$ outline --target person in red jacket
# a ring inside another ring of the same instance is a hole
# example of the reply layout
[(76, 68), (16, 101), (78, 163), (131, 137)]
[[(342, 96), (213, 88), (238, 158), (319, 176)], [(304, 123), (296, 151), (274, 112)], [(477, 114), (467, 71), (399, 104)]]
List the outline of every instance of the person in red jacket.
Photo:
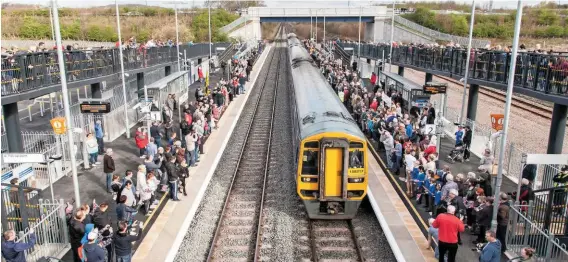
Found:
[(143, 127), (138, 127), (135, 136), (135, 140), (136, 144), (139, 149), (139, 152), (140, 158), (144, 158), (145, 156), (145, 149), (148, 143), (148, 137), (146, 133), (142, 128)]
[(372, 75), (370, 79), (370, 82), (373, 87), (375, 86), (377, 81), (377, 77), (375, 73), (376, 72), (372, 72)]
[(465, 227), (462, 221), (454, 215), (456, 210), (456, 206), (449, 205), (447, 208), (447, 213), (439, 214), (436, 218), (432, 225), (434, 228), (438, 228), (439, 232), (438, 242), (439, 252), (439, 261), (444, 261), (445, 254), (448, 253), (447, 262), (456, 262), (455, 258), (457, 253), (458, 247), (458, 232), (464, 232)]
[(376, 98), (375, 97), (369, 107), (374, 110), (376, 111), (378, 107), (378, 102)]

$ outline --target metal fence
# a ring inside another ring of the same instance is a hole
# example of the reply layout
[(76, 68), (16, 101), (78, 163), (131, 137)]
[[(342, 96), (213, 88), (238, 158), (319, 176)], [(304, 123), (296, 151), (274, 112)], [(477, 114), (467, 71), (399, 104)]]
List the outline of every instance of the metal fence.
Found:
[[(25, 92), (35, 89), (60, 84), (57, 55), (56, 51), (50, 51), (22, 54), (1, 59), (1, 95), (9, 95)], [(120, 73), (120, 62), (118, 49), (114, 49), (92, 50), (66, 51), (64, 56), (67, 78), (69, 83), (92, 78)], [(145, 49), (125, 49), (123, 53), (124, 57), (124, 66), (126, 71), (175, 62), (179, 56), (176, 47), (154, 47)], [(209, 42), (197, 44), (180, 46), (180, 52), (185, 53), (190, 58), (209, 55)], [(229, 46), (229, 43), (214, 43), (212, 48)]]
[[(462, 37), (448, 34), (433, 30), (420, 25), (409, 20), (399, 16), (395, 16), (395, 22), (403, 26), (426, 36), (428, 36), (438, 40), (457, 43), (463, 46), (467, 46), (469, 39), (466, 37)], [(472, 39), (472, 47), (477, 48), (481, 48), (491, 43), (487, 40), (476, 39)]]
[[(531, 208), (530, 205), (520, 206), (512, 205), (510, 209), (509, 222), (506, 241), (508, 250), (514, 252), (517, 256), (521, 254), (521, 250), (526, 247), (532, 247), (537, 251), (532, 261), (568, 261), (568, 250), (565, 244), (555, 237), (554, 233), (548, 230), (542, 228), (541, 222), (532, 220), (534, 219), (530, 216), (526, 216), (522, 209)], [(566, 214), (564, 214), (564, 222), (566, 219)]]
[[(52, 202), (48, 200), (39, 199), (39, 204), (40, 220), (29, 228), (33, 229), (36, 239), (36, 243), (34, 247), (25, 251), (26, 261), (38, 261), (40, 258), (49, 256), (54, 257), (62, 256), (71, 248), (69, 243), (65, 212), (65, 204), (63, 200), (56, 200)], [(31, 241), (32, 234), (28, 228), (23, 232), (21, 232), (17, 242), (22, 243), (27, 243)]]
[[(517, 56), (514, 84), (515, 88), (528, 89), (552, 95), (568, 96), (568, 55), (563, 53), (555, 54), (545, 54), (522, 52)], [(421, 70), (437, 74), (464, 77), (465, 73), (467, 51), (462, 48), (438, 47), (398, 46), (393, 48), (392, 63), (398, 66), (411, 66)], [(470, 83), (484, 85), (491, 83), (503, 86), (507, 85), (509, 71), (508, 66), (511, 59), (511, 53), (501, 51), (479, 50), (471, 50), (470, 70), (468, 76)], [(383, 52), (387, 58), (390, 51), (390, 45), (361, 44), (361, 57), (381, 60)], [(358, 54), (359, 47), (356, 43), (341, 42), (337, 43), (341, 48), (349, 47), (353, 48), (353, 54)]]
[(24, 229), (34, 225), (38, 222), (40, 217), (39, 208), (39, 189), (29, 187), (6, 184), (3, 183), (1, 196), (2, 198), (2, 226), (3, 230), (13, 229), (17, 231), (23, 231)]
[[(471, 126), (473, 135), (470, 151), (477, 156), (481, 158), (486, 148), (490, 148), (497, 159), (499, 153), (500, 147), (495, 145), (500, 145), (500, 139), (491, 140), (491, 135), (493, 132), (492, 126), (480, 124), (473, 120), (469, 119), (465, 119), (463, 124)], [(521, 182), (523, 170), (523, 157), (529, 152), (511, 141), (506, 143), (504, 158), (504, 174), (510, 179), (517, 184)], [(552, 177), (561, 171), (557, 165), (538, 165), (536, 175), (532, 185), (534, 190), (545, 189), (553, 187)], [(455, 123), (459, 123), (461, 109), (448, 107), (444, 109), (445, 116), (444, 127), (444, 134), (455, 141), (455, 133), (457, 130)], [(436, 108), (439, 113), (441, 103), (436, 101)]]

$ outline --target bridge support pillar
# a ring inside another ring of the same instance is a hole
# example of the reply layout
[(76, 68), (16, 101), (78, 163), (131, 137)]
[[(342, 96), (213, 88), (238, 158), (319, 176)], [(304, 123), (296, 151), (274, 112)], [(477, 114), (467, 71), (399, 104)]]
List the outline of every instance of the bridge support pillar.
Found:
[(100, 82), (96, 83), (91, 84), (91, 97), (94, 98), (102, 98), (102, 86)]
[(385, 19), (380, 17), (375, 17), (373, 22), (369, 22), (365, 23), (364, 36), (364, 40), (366, 41), (381, 42), (385, 40), (384, 35)]
[(568, 113), (568, 106), (555, 103), (553, 109), (552, 119), (548, 142), (547, 154), (561, 154), (564, 140), (564, 136), (566, 131), (566, 125)]
[(138, 97), (141, 98), (143, 97), (143, 92), (145, 84), (144, 73), (142, 72), (136, 74), (137, 79), (136, 84), (137, 82)]
[(398, 75), (405, 77), (404, 76), (404, 67), (400, 66), (398, 66)]
[(251, 18), (252, 22), (252, 25), (251, 23), (252, 29), (252, 37), (257, 40), (262, 40), (262, 32), (260, 20), (260, 18), (261, 17), (255, 16)]
[(5, 128), (8, 147), (8, 152), (24, 152), (23, 142), (21, 134), (19, 113), (18, 110), (18, 106), (16, 102), (11, 104), (7, 104), (2, 106), (2, 110), (4, 114), (4, 122), (3, 124)]
[(469, 88), (468, 102), (467, 107), (467, 118), (468, 118), (475, 121), (476, 119), (476, 113), (477, 105), (479, 90), (479, 85), (473, 84), (471, 84)]
[(165, 76), (169, 76), (171, 73), (171, 66), (165, 66)]
[(430, 73), (425, 73), (425, 84), (429, 82), (432, 82), (433, 79), (433, 75)]

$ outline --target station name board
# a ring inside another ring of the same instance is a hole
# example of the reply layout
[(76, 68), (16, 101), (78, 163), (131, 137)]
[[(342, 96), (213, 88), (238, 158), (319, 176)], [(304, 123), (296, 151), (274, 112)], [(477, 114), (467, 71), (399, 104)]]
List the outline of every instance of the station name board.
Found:
[(108, 113), (112, 110), (111, 109), (110, 103), (106, 102), (84, 102), (86, 103), (81, 103), (80, 106), (81, 113)]
[(446, 83), (442, 83), (428, 82), (423, 87), (423, 92), (426, 94), (445, 94), (447, 90), (447, 85)]

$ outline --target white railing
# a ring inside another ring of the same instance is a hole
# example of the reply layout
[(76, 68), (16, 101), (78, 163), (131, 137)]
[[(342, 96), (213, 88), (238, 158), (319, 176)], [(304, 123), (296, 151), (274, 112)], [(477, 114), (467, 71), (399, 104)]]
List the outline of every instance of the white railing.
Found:
[[(568, 250), (565, 244), (561, 244), (558, 238), (555, 237), (553, 233), (546, 230), (542, 230), (540, 223), (532, 221), (531, 217), (526, 217), (520, 209), (520, 207), (528, 207), (526, 206), (511, 206), (510, 210), (506, 241), (508, 250), (509, 252), (513, 252), (519, 257), (522, 249), (526, 247), (532, 247), (536, 251), (532, 261), (544, 262), (553, 261), (568, 261)], [(566, 219), (565, 214), (563, 219)]]
[(244, 15), (239, 18), (228, 24), (220, 28), (219, 30), (224, 33), (228, 33), (232, 31), (239, 26), (244, 23), (249, 19), (247, 15)]
[[(409, 20), (399, 16), (395, 16), (395, 22), (401, 25), (419, 33), (433, 38), (437, 40), (452, 42), (459, 44), (467, 47), (468, 43), (468, 38), (464, 37), (457, 36), (444, 33), (422, 26)], [(491, 43), (488, 40), (472, 39), (472, 48), (481, 48)]]
[[(496, 159), (499, 154), (499, 139), (493, 140), (490, 139), (493, 130), (491, 126), (480, 124), (473, 120), (469, 119), (465, 119), (465, 123), (461, 123), (471, 127), (473, 134), (470, 152), (481, 158), (486, 148), (490, 148)], [(504, 157), (504, 174), (515, 183), (519, 184), (522, 177), (522, 171), (523, 155), (526, 155), (528, 151), (517, 145), (509, 141), (506, 145)], [(533, 182), (533, 189), (535, 190), (553, 187), (552, 177), (561, 171), (558, 166), (552, 165), (538, 165), (536, 176)], [(455, 108), (446, 108), (444, 119), (444, 131), (445, 135), (454, 140), (457, 127), (454, 123), (459, 123), (459, 113), (461, 109)], [(437, 103), (437, 109), (439, 113), (439, 103)]]
[(55, 202), (39, 199), (39, 210), (41, 219), (28, 229), (23, 232), (19, 232), (20, 235), (17, 242), (22, 243), (30, 243), (32, 236), (29, 229), (33, 229), (36, 239), (35, 246), (25, 251), (26, 261), (37, 261), (43, 257), (62, 257), (70, 248), (68, 237), (66, 220), (65, 217), (65, 204), (63, 200), (55, 200)]

